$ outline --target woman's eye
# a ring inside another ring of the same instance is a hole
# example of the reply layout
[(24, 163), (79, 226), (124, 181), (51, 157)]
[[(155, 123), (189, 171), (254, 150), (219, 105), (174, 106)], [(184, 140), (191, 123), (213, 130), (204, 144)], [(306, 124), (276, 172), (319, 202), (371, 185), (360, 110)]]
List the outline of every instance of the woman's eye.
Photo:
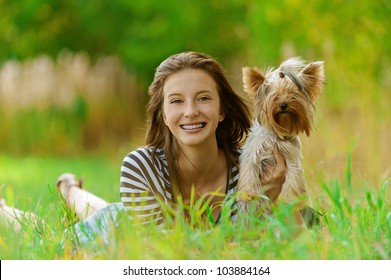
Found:
[(200, 101), (205, 101), (210, 100), (210, 98), (206, 96), (203, 96), (198, 99)]
[(181, 103), (181, 100), (177, 99), (174, 99), (169, 102), (172, 104), (176, 104)]

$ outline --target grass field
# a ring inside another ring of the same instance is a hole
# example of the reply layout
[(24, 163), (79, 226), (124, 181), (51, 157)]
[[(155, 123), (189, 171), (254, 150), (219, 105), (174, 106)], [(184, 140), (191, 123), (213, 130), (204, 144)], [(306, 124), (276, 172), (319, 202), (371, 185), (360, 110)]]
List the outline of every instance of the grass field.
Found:
[[(170, 228), (166, 231), (158, 231), (155, 226), (143, 228), (134, 227), (127, 222), (114, 229), (108, 247), (99, 237), (91, 244), (75, 250), (69, 238), (64, 235), (67, 219), (55, 192), (55, 182), (58, 175), (65, 171), (83, 175), (86, 188), (110, 201), (118, 201), (118, 190), (119, 166), (121, 158), (108, 160), (104, 157), (60, 158), (37, 158), (4, 156), (0, 157), (1, 176), (0, 181), (5, 182), (1, 187), (1, 193), (8, 203), (21, 209), (36, 212), (46, 221), (47, 225), (39, 234), (32, 225), (26, 225), (20, 234), (1, 228), (0, 245), (0, 259), (201, 259), (369, 259), (391, 259), (391, 209), (387, 193), (391, 182), (384, 180), (376, 187), (364, 186), (360, 192), (356, 192), (353, 199), (353, 179), (351, 157), (347, 154), (343, 178), (320, 185), (320, 193), (315, 200), (315, 208), (324, 213), (321, 226), (316, 226), (309, 230), (301, 231), (292, 221), (292, 207), (281, 205), (275, 209), (275, 216), (262, 220), (250, 217), (246, 225), (240, 223), (233, 225), (227, 217), (223, 218), (221, 224), (216, 227), (198, 224), (189, 225), (179, 215), (177, 220), (169, 223)], [(194, 218), (201, 216), (201, 211), (196, 207), (191, 211)]]

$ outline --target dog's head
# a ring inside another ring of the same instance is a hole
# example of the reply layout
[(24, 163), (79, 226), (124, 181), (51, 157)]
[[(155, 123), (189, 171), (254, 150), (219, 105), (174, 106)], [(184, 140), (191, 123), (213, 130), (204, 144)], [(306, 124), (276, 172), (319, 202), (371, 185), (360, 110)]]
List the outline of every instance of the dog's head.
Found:
[(282, 63), (277, 69), (268, 69), (265, 73), (256, 67), (247, 67), (243, 68), (243, 82), (245, 90), (254, 104), (254, 110), (256, 119), (264, 126), (276, 134), (281, 138), (287, 138), (298, 134), (304, 132), (309, 136), (313, 126), (314, 103), (323, 90), (325, 79), (323, 61), (318, 61), (307, 64), (300, 58), (290, 58)]

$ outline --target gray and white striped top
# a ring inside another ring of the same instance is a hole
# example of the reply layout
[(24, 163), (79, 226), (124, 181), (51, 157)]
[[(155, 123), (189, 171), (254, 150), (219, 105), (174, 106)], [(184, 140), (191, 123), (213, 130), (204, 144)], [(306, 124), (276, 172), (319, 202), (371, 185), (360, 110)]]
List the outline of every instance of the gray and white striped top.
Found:
[[(169, 174), (165, 155), (163, 149), (158, 149), (152, 157), (152, 149), (148, 147), (142, 147), (126, 155), (124, 159), (121, 168), (120, 190), (121, 202), (112, 203), (75, 225), (75, 230), (78, 243), (85, 244), (94, 240), (96, 236), (101, 236), (107, 245), (109, 243), (112, 224), (117, 227), (122, 219), (122, 214), (125, 210), (130, 219), (141, 219), (141, 223), (149, 223), (156, 222), (160, 228), (164, 227), (164, 215), (158, 202), (158, 200), (162, 201), (167, 207), (171, 207), (173, 203), (173, 192), (169, 178)], [(227, 197), (235, 193), (237, 189), (238, 173), (238, 166), (234, 165), (229, 171), (227, 175), (227, 180), (226, 193)], [(232, 206), (231, 219), (233, 219), (237, 205), (235, 202)]]
[[(120, 194), (123, 205), (128, 214), (131, 219), (137, 217), (141, 223), (148, 223), (155, 222), (159, 224), (164, 222), (164, 215), (158, 201), (162, 202), (170, 208), (173, 203), (173, 190), (170, 182), (169, 175), (165, 153), (163, 149), (157, 149), (154, 155), (152, 155), (152, 148), (148, 147), (142, 147), (130, 153), (124, 158), (121, 169), (120, 190)], [(231, 195), (237, 190), (238, 172), (238, 166), (234, 165), (229, 171), (227, 175), (226, 195)]]

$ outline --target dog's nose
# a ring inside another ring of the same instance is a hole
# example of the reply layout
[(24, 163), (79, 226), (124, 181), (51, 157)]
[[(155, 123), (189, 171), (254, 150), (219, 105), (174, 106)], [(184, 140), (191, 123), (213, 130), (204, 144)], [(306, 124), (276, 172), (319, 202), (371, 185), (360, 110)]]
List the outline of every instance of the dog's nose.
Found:
[(284, 111), (288, 108), (288, 104), (284, 102), (280, 102), (282, 103), (279, 103), (279, 106), (282, 111)]

